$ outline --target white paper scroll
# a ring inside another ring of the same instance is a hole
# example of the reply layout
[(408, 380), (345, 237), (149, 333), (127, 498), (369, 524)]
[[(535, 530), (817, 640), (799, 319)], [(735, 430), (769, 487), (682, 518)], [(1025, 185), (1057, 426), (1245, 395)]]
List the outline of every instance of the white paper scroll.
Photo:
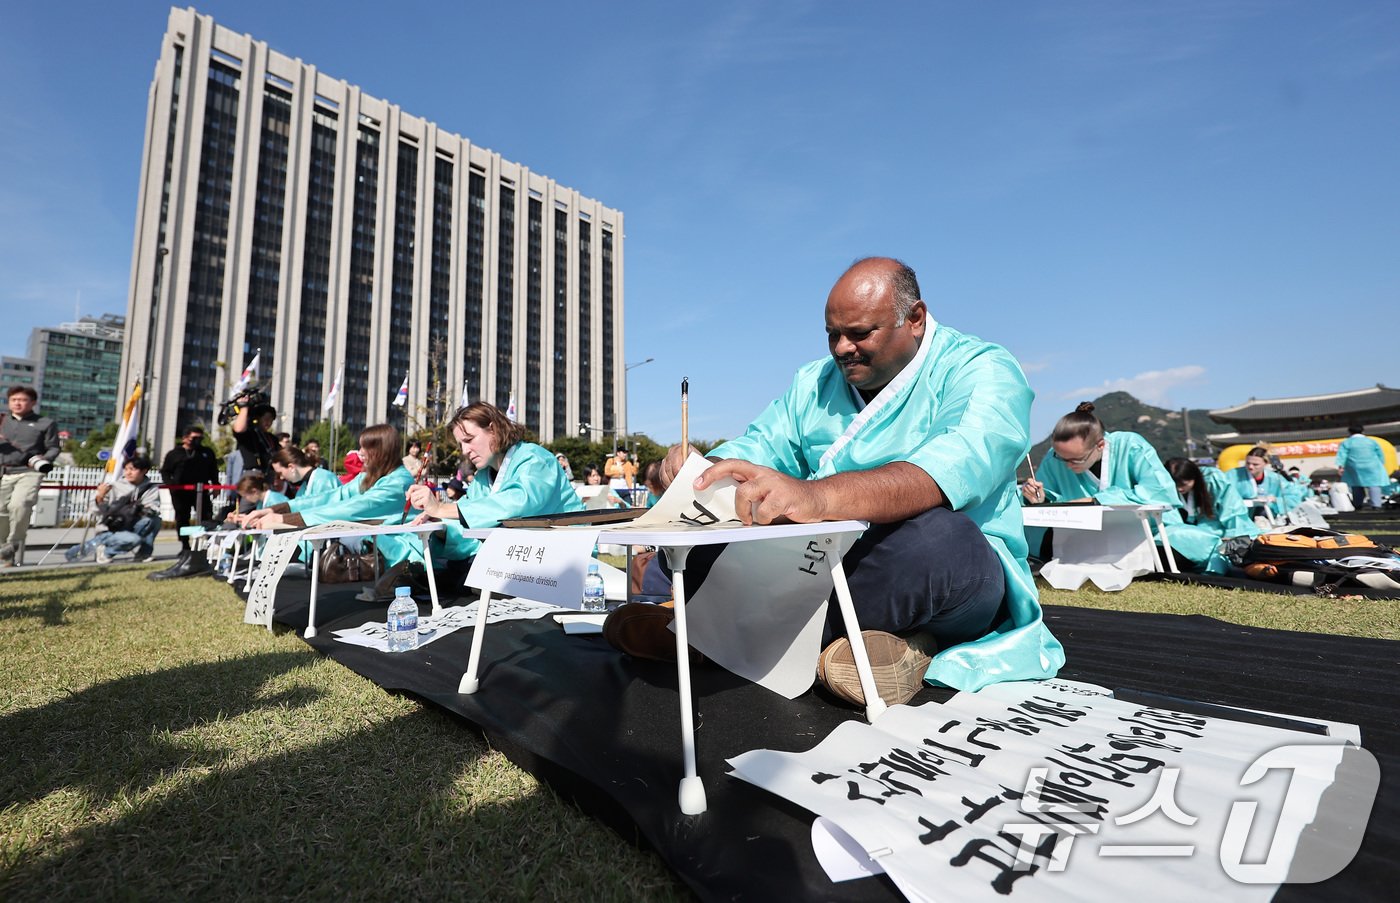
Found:
[[(1187, 899), (1268, 900), (1291, 869), (1341, 868), (1349, 858), (1322, 864), (1313, 852), (1294, 854), (1308, 824), (1319, 816), (1319, 803), (1344, 761), (1374, 763), (1374, 758), (1338, 738), (1175, 712), (1114, 699), (1102, 687), (1059, 680), (996, 684), (974, 694), (960, 693), (944, 704), (891, 707), (875, 726), (848, 720), (806, 754), (756, 750), (730, 760), (736, 775), (829, 819), (887, 873), (908, 899), (1132, 900), (1138, 903)], [(1351, 829), (1359, 843), (1368, 809), (1353, 805)], [(863, 866), (857, 853), (831, 868), (840, 875)], [(1352, 797), (1374, 800), (1375, 783)], [(824, 844), (825, 855), (838, 858), (834, 844)]]
[(334, 521), (293, 532), (280, 533), (270, 538), (262, 550), (257, 579), (249, 593), (245, 606), (243, 622), (247, 624), (261, 624), (271, 630), (273, 610), (278, 585), (300, 542), (311, 539), (322, 533), (341, 532), (363, 528), (364, 524), (342, 521)]
[[(718, 557), (701, 587), (687, 594), (689, 644), (729, 671), (792, 699), (812, 686), (832, 582), (826, 555), (843, 556), (855, 539), (854, 534), (841, 534), (730, 543)], [(701, 530), (741, 526), (734, 507), (738, 482), (728, 477), (697, 493), (693, 481), (713, 464), (698, 454), (692, 454), (656, 506), (621, 529), (674, 529)]]
[[(479, 599), (467, 605), (444, 608), (437, 616), (419, 615), (419, 648), (458, 630), (475, 626)], [(487, 625), (510, 620), (533, 620), (558, 610), (555, 606), (516, 598), (497, 599), (491, 601), (487, 616)], [(340, 642), (388, 652), (387, 627), (386, 622), (372, 621), (358, 627), (334, 631), (333, 635)]]

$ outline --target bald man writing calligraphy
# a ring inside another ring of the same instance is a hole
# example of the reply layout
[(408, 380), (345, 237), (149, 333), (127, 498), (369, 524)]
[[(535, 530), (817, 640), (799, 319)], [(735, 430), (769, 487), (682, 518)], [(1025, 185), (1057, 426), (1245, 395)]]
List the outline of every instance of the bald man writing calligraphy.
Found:
[[(842, 560), (881, 696), (888, 704), (907, 702), (925, 681), (969, 691), (996, 681), (1051, 677), (1064, 662), (1062, 647), (1045, 628), (1029, 568), (1014, 473), (1029, 447), (1030, 388), (1018, 363), (1007, 350), (935, 322), (926, 308), (913, 270), (898, 260), (877, 257), (859, 260), (843, 274), (829, 293), (824, 314), (829, 356), (801, 367), (788, 391), (760, 414), (743, 435), (710, 451), (715, 463), (696, 480), (698, 490), (728, 476), (738, 481), (736, 508), (745, 523), (814, 522), (857, 518), (872, 524)], [(826, 630), (828, 643), (818, 662), (818, 678), (831, 692), (850, 703), (864, 702), (839, 612), (831, 605)], [(668, 644), (646, 639), (669, 615), (624, 605), (627, 612), (608, 632), (615, 645), (636, 656), (664, 656)], [(662, 468), (666, 483), (678, 472), (688, 450), (674, 448)], [(705, 573), (693, 552), (687, 570), (687, 586), (698, 586)]]

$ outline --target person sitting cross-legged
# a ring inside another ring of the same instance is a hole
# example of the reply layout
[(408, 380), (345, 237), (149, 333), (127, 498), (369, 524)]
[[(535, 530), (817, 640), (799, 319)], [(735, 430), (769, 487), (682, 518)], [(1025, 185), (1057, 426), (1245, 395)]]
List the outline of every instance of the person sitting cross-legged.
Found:
[[(969, 691), (1002, 680), (1049, 678), (1064, 663), (1063, 648), (1045, 627), (1029, 570), (1014, 477), (1017, 464), (1029, 447), (1030, 389), (1018, 363), (1007, 350), (932, 321), (911, 268), (896, 259), (868, 258), (854, 263), (831, 288), (824, 311), (829, 356), (801, 367), (787, 392), (758, 416), (743, 435), (710, 451), (711, 466), (694, 483), (699, 491), (728, 476), (737, 481), (735, 509), (745, 525), (857, 519), (871, 524), (842, 560), (880, 696), (888, 704), (908, 702), (926, 681)], [(665, 607), (624, 605), (609, 617), (604, 636), (630, 655), (675, 655)], [(839, 608), (831, 603), (824, 633), (827, 644), (817, 663), (817, 678), (833, 694), (849, 703), (865, 703)], [(717, 553), (692, 548), (685, 572), (686, 590), (697, 591)], [(669, 485), (691, 450), (675, 447), (664, 459), (662, 481)]]

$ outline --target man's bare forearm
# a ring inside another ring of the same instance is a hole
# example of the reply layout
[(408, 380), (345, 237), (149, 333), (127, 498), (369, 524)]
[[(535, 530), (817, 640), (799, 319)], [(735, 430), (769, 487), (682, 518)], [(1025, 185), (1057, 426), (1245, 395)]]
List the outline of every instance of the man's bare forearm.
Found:
[(897, 461), (866, 471), (840, 473), (815, 481), (813, 485), (821, 495), (825, 520), (856, 519), (878, 524), (895, 522), (915, 516), (945, 503), (945, 497), (937, 483), (925, 470), (907, 462)]

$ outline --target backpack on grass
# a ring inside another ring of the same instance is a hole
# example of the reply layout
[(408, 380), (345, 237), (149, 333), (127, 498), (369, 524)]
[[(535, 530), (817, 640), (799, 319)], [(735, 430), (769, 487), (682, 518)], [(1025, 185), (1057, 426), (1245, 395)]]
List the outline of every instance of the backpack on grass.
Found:
[(1332, 589), (1349, 580), (1374, 589), (1400, 590), (1400, 556), (1391, 549), (1360, 534), (1338, 532), (1303, 526), (1286, 532), (1264, 534), (1245, 544), (1226, 548), (1226, 555), (1252, 579), (1300, 586)]

